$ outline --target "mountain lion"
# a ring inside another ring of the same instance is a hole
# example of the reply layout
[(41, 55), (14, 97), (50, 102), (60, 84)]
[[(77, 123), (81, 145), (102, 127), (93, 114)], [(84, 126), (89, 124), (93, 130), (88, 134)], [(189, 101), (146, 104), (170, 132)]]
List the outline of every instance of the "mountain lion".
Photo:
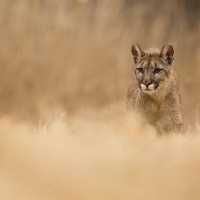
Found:
[(140, 117), (143, 121), (143, 122), (151, 125), (156, 128), (157, 132), (161, 134), (163, 133), (176, 132), (180, 133), (182, 129), (182, 106), (179, 92), (179, 88), (177, 76), (173, 66), (173, 60), (174, 50), (172, 44), (165, 44), (161, 50), (155, 48), (151, 48), (143, 52), (138, 44), (134, 44), (132, 47), (132, 52), (134, 63), (133, 71), (129, 85), (127, 97), (127, 108), (130, 112), (136, 114), (133, 116)]

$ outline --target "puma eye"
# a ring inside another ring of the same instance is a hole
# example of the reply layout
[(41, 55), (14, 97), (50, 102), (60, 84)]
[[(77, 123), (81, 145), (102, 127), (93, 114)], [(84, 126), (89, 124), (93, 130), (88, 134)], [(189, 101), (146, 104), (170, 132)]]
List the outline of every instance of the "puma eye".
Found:
[(154, 75), (156, 73), (158, 73), (163, 69), (157, 68), (153, 71)]
[(144, 72), (143, 68), (137, 68), (137, 69), (140, 73), (144, 73)]

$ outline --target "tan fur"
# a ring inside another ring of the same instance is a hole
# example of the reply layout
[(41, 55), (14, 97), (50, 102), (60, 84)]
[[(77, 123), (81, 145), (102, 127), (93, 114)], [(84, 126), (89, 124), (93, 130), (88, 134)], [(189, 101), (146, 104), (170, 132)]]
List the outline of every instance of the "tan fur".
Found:
[[(156, 128), (158, 133), (178, 132), (180, 133), (182, 129), (182, 107), (179, 90), (177, 75), (172, 64), (174, 50), (171, 44), (165, 45), (161, 51), (156, 48), (152, 48), (143, 52), (140, 48), (139, 45), (135, 44), (132, 49), (133, 56), (135, 63), (128, 90), (127, 97), (127, 109), (132, 113), (141, 118), (143, 122), (151, 125)], [(153, 90), (148, 90), (146, 86), (142, 83), (145, 81), (153, 82), (148, 87)], [(162, 70), (158, 73), (155, 73), (155, 68), (159, 68)], [(142, 68), (144, 72), (140, 73), (138, 70), (138, 68)]]

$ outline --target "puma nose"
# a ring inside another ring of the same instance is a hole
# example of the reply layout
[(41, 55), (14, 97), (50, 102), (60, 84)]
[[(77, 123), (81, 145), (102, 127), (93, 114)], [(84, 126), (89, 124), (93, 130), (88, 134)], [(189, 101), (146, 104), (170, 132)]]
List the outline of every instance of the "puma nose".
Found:
[(151, 83), (151, 81), (148, 81), (144, 80), (143, 83), (147, 88)]

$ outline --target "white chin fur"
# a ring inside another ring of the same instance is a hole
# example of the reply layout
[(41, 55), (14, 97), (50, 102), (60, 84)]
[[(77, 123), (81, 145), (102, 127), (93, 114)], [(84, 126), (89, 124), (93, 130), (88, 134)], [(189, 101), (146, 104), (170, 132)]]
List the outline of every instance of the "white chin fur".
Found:
[(156, 90), (154, 88), (154, 84), (150, 84), (147, 88), (144, 84), (140, 84), (140, 86), (142, 90), (142, 91), (146, 92), (150, 92)]

